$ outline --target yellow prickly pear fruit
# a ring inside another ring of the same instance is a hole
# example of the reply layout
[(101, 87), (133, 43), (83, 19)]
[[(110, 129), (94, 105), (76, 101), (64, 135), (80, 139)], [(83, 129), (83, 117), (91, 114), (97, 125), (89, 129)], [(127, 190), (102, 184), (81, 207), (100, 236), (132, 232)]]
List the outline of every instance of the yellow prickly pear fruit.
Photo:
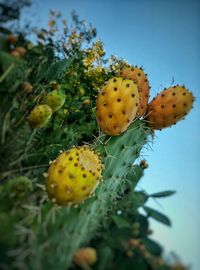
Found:
[(51, 199), (60, 205), (64, 205), (78, 203), (83, 201), (87, 198), (93, 193), (97, 186), (101, 178), (102, 166), (101, 161), (99, 155), (87, 146), (82, 146), (80, 147), (75, 147), (68, 151), (62, 153), (52, 162), (46, 175), (46, 189), (50, 199)]
[(57, 111), (63, 106), (65, 102), (66, 96), (63, 91), (59, 90), (55, 90), (51, 91), (51, 92), (47, 94), (45, 101), (46, 104), (50, 106), (53, 112)]
[(170, 126), (177, 123), (179, 121), (184, 118), (184, 116), (188, 114), (192, 107), (194, 99), (193, 95), (183, 86), (178, 85), (165, 89), (160, 93), (148, 104), (147, 113), (147, 118), (146, 118), (148, 126), (153, 129), (162, 129)]
[(116, 77), (111, 79), (104, 85), (97, 98), (96, 109), (96, 114), (97, 120), (102, 131), (109, 135), (116, 136), (126, 131), (129, 126), (132, 122), (136, 115), (139, 103), (139, 98), (138, 89), (136, 85), (132, 80), (125, 79), (118, 77)]
[(136, 84), (138, 88), (139, 96), (139, 104), (137, 113), (137, 117), (139, 118), (145, 114), (147, 107), (147, 103), (148, 103), (150, 87), (149, 82), (147, 76), (144, 72), (142, 68), (140, 68), (133, 66), (131, 66), (127, 65), (129, 66), (124, 66), (120, 71), (119, 76), (121, 76), (121, 77), (133, 80)]
[(86, 106), (90, 104), (91, 102), (91, 100), (90, 99), (87, 99), (83, 100), (82, 104)]
[(82, 248), (77, 251), (74, 256), (73, 260), (77, 265), (85, 267), (83, 266), (89, 266), (94, 264), (97, 260), (97, 253), (95, 249), (90, 247), (85, 247), (87, 248)]
[(44, 104), (42, 105), (38, 105), (33, 108), (33, 109), (30, 113), (28, 117), (28, 121), (29, 125), (33, 128), (41, 128), (45, 126), (48, 122), (50, 119), (52, 115), (52, 110), (48, 105)]

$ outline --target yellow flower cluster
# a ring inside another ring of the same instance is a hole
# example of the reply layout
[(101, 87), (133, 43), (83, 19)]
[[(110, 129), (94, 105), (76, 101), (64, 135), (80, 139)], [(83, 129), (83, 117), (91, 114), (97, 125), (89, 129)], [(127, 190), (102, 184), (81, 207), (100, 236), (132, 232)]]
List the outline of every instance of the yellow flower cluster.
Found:
[(72, 32), (68, 38), (67, 43), (64, 45), (66, 49), (72, 48), (70, 47), (74, 44), (78, 44), (76, 43), (80, 44), (82, 42), (83, 38), (83, 34), (82, 32), (78, 33), (77, 31), (72, 31)]
[(86, 56), (83, 61), (83, 62), (85, 66), (89, 66), (93, 65), (94, 62), (98, 61), (101, 57), (105, 55), (105, 52), (103, 48), (103, 43), (101, 41), (97, 41), (93, 43), (92, 47), (85, 50), (85, 54)]

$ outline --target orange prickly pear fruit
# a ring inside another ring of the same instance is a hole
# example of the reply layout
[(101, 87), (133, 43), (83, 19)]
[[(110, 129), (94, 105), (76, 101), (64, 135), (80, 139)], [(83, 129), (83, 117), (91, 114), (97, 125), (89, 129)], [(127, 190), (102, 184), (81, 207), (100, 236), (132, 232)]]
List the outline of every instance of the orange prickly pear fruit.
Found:
[(139, 98), (138, 89), (135, 83), (131, 80), (125, 79), (120, 77), (116, 77), (111, 79), (104, 85), (97, 98), (96, 109), (96, 114), (97, 120), (102, 131), (109, 135), (115, 136), (119, 135), (125, 131), (126, 131), (129, 126), (132, 122), (136, 116), (136, 114), (139, 104)]
[(95, 249), (90, 247), (85, 247), (87, 248), (82, 248), (77, 251), (74, 256), (73, 260), (77, 265), (85, 267), (83, 266), (89, 266), (94, 264), (97, 260), (97, 253)]
[(146, 116), (147, 124), (148, 126), (153, 129), (162, 129), (171, 126), (184, 118), (184, 116), (188, 114), (192, 107), (194, 99), (193, 95), (183, 86), (182, 86), (177, 85), (172, 87), (165, 89), (160, 93), (148, 104), (147, 113), (147, 118)]
[(119, 76), (121, 76), (121, 77), (133, 80), (136, 84), (138, 88), (139, 96), (139, 104), (137, 114), (136, 116), (139, 118), (145, 114), (147, 107), (149, 96), (150, 87), (149, 82), (147, 76), (147, 74), (145, 74), (142, 68), (139, 68), (135, 66), (124, 66), (120, 71)]
[(15, 44), (18, 40), (18, 36), (12, 34), (8, 34), (10, 35), (7, 35), (6, 40), (11, 44)]
[(68, 151), (62, 152), (51, 164), (47, 172), (44, 176), (46, 177), (45, 186), (50, 199), (56, 203), (60, 205), (65, 205), (70, 204), (79, 203), (83, 201), (89, 197), (94, 191), (99, 183), (101, 178), (102, 167), (101, 160), (98, 154), (91, 149), (90, 147), (86, 146), (79, 147), (75, 147)]

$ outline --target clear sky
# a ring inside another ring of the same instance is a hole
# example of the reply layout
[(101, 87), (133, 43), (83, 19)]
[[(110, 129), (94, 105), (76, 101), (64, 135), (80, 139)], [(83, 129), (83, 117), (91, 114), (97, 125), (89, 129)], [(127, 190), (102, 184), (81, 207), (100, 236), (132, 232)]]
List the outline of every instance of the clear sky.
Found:
[(151, 97), (164, 88), (170, 86), (173, 80), (177, 83), (185, 85), (196, 97), (194, 108), (184, 121), (179, 122), (177, 126), (156, 132), (156, 137), (153, 144), (153, 151), (144, 149), (143, 153), (150, 166), (146, 171), (145, 176), (138, 186), (150, 193), (170, 189), (177, 190), (177, 194), (173, 197), (161, 200), (160, 205), (153, 201), (149, 202), (150, 205), (169, 215), (173, 223), (173, 228), (168, 228), (156, 222), (151, 222), (154, 230), (154, 238), (159, 240), (165, 247), (166, 252), (173, 250), (177, 252), (185, 263), (191, 263), (194, 270), (199, 270), (200, 260), (199, 252), (200, 248), (200, 234), (198, 229), (200, 222), (199, 208), (200, 204), (200, 168), (199, 164), (200, 138), (200, 62), (200, 1), (196, 0), (71, 0), (34, 0), (30, 12), (25, 11), (23, 16), (39, 22), (41, 26), (47, 25), (49, 8), (61, 11), (66, 18), (70, 18), (70, 13), (74, 8), (81, 18), (91, 22), (97, 29), (99, 38), (103, 41), (107, 56), (114, 54), (126, 59), (130, 64), (143, 66), (148, 74), (152, 88)]

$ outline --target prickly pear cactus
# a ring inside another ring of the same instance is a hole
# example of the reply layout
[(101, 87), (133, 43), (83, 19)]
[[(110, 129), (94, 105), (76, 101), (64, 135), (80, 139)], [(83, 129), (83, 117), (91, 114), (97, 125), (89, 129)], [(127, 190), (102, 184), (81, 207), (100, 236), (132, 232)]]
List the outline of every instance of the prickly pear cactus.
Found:
[(100, 129), (104, 132), (109, 135), (115, 136), (120, 134), (124, 132), (130, 125), (134, 118), (135, 118), (139, 103), (139, 98), (138, 89), (136, 85), (130, 80), (117, 77), (110, 79), (102, 89), (99, 94), (97, 99), (96, 110), (96, 114)]
[(168, 88), (159, 93), (148, 105), (147, 112), (147, 118), (148, 126), (153, 129), (162, 129), (171, 126), (175, 124), (179, 121), (181, 120), (188, 114), (192, 107), (194, 99), (193, 95), (183, 86), (176, 85), (176, 86)]
[(46, 178), (46, 183), (45, 183), (48, 194), (52, 201), (60, 205), (64, 205), (72, 203), (77, 203), (81, 202), (92, 194), (99, 183), (101, 178), (102, 166), (100, 157), (91, 149), (87, 146), (83, 146), (81, 147), (73, 148), (60, 154), (57, 158), (51, 162), (51, 165), (47, 173), (45, 174)]
[[(119, 67), (124, 66), (124, 62), (118, 59), (111, 59), (110, 66), (102, 64), (107, 63), (101, 42), (90, 43), (97, 33), (91, 25), (88, 30), (84, 22), (79, 20), (77, 14), (72, 15), (73, 26), (71, 30), (65, 27), (62, 39), (58, 41), (55, 35), (56, 15), (53, 11), (48, 31), (42, 29), (37, 33), (36, 44), (31, 44), (21, 33), (16, 41), (6, 33), (14, 34), (7, 29), (0, 34), (0, 42), (3, 38), (5, 51), (0, 53), (0, 95), (0, 160), (0, 234), (0, 269), (30, 270), (57, 269), (61, 270), (78, 269), (111, 270), (116, 268), (120, 270), (139, 269), (172, 270), (171, 266), (162, 259), (162, 247), (149, 237), (151, 233), (148, 219), (153, 218), (170, 227), (171, 223), (168, 217), (145, 205), (149, 198), (159, 198), (173, 195), (175, 191), (167, 191), (150, 194), (135, 189), (149, 163), (141, 157), (141, 150), (151, 139), (152, 130), (148, 126), (150, 121), (137, 119), (145, 113), (149, 92), (148, 80), (143, 71), (137, 68), (121, 71), (124, 78), (118, 76)], [(189, 111), (193, 97), (188, 93), (181, 90), (175, 89), (176, 103), (171, 102), (172, 91), (167, 94), (165, 101), (178, 106), (180, 115)], [(160, 118), (160, 100), (155, 105), (158, 112), (153, 120)], [(149, 117), (155, 113), (150, 104)], [(169, 111), (165, 110), (169, 123), (173, 117), (168, 115)], [(85, 51), (85, 41), (89, 47)], [(141, 215), (139, 208), (144, 210)], [(19, 47), (24, 48), (20, 53)], [(49, 93), (49, 88), (54, 90)]]
[(109, 138), (103, 134), (95, 143), (95, 149), (100, 153), (103, 158), (105, 168), (103, 172), (103, 180), (97, 189), (94, 198), (88, 200), (86, 205), (80, 211), (80, 215), (77, 219), (77, 224), (73, 224), (71, 229), (69, 225), (69, 241), (73, 241), (73, 246), (66, 247), (67, 251), (65, 264), (69, 266), (74, 253), (82, 243), (83, 243), (89, 239), (88, 231), (89, 229), (91, 237), (99, 226), (99, 224), (109, 213), (111, 205), (117, 203), (117, 201), (126, 189), (126, 183), (136, 173), (132, 163), (138, 158), (141, 148), (146, 142), (148, 135), (148, 130), (143, 122), (137, 121), (131, 125), (127, 131), (121, 135)]
[(148, 103), (150, 87), (149, 82), (147, 76), (147, 74), (145, 74), (143, 69), (136, 66), (125, 65), (120, 71), (119, 74), (121, 77), (133, 80), (136, 84), (138, 88), (139, 94), (139, 104), (137, 113), (137, 117), (139, 118), (145, 114), (147, 107), (147, 103)]

